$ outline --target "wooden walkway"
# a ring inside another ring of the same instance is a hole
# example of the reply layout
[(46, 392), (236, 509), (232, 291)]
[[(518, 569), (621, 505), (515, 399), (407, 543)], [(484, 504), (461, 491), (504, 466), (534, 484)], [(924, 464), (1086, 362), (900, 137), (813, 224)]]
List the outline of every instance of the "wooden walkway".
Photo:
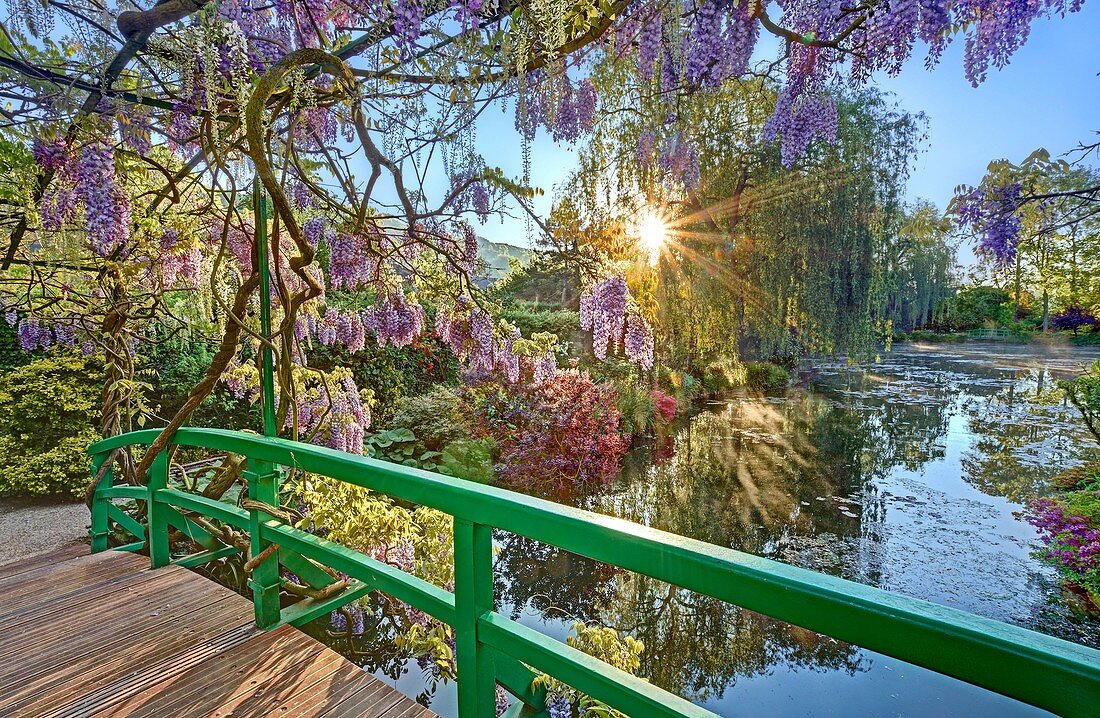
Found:
[(175, 566), (151, 570), (145, 557), (112, 551), (89, 555), (87, 546), (80, 546), (0, 567), (0, 717), (144, 716), (166, 718), (261, 716), (355, 716), (359, 718), (423, 718), (435, 715), (318, 642), (288, 625), (268, 632), (254, 627), (252, 602), (195, 573)]

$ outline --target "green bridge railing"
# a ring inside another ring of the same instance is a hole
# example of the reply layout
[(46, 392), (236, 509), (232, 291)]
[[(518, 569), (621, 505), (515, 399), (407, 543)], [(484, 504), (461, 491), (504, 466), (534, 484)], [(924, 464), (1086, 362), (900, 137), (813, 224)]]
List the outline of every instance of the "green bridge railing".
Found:
[(993, 340), (1007, 340), (1010, 336), (1010, 331), (1007, 329), (991, 329), (981, 328), (979, 329), (972, 329), (968, 331), (968, 338), (974, 339)]
[[(174, 563), (192, 567), (236, 552), (191, 520), (198, 515), (250, 532), (254, 567), (250, 578), (258, 625), (302, 624), (377, 589), (412, 605), (455, 628), (459, 711), (463, 718), (492, 718), (496, 682), (521, 699), (510, 709), (514, 715), (543, 715), (545, 693), (531, 687), (539, 670), (631, 716), (714, 716), (711, 712), (494, 612), (491, 530), (497, 528), (746, 608), (985, 688), (1065, 716), (1095, 716), (1100, 704), (1100, 651), (965, 612), (518, 493), (307, 444), (228, 430), (184, 428), (174, 437), (173, 446), (197, 447), (246, 456), (250, 511), (170, 487), (168, 450), (155, 459), (146, 486), (112, 485), (111, 464), (114, 450), (151, 444), (159, 430), (144, 430), (100, 441), (91, 447), (94, 469), (105, 471), (94, 498), (91, 531), (94, 551), (105, 550), (112, 523), (139, 539), (121, 549), (148, 548), (153, 567)], [(455, 592), (451, 593), (387, 564), (293, 527), (256, 507), (277, 504), (279, 467), (290, 467), (336, 479), (450, 514), (454, 517)], [(353, 578), (339, 595), (307, 599), (280, 609), (280, 564), (319, 589), (336, 581), (318, 563)], [(173, 560), (169, 548), (169, 526), (175, 526), (203, 546), (202, 552)], [(147, 525), (137, 521), (112, 503), (115, 498), (147, 501)]]

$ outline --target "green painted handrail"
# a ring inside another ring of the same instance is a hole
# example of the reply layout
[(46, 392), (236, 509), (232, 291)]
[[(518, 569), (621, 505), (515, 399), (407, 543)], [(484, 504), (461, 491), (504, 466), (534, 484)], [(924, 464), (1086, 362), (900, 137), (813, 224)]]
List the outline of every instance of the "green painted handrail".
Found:
[[(304, 443), (227, 430), (184, 427), (172, 443), (243, 455), (255, 463), (298, 468), (446, 512), (455, 518), (455, 595), (364, 555), (272, 519), (261, 522), (255, 541), (278, 544), (389, 593), (456, 627), (458, 676), (460, 713), (465, 717), (491, 715), (492, 682), (497, 679), (517, 695), (527, 689), (516, 682), (530, 676), (519, 662), (546, 673), (633, 716), (710, 716), (709, 712), (507, 619), (492, 610), (490, 528), (501, 529), (715, 598), (930, 669), (1067, 716), (1092, 715), (1100, 700), (1100, 651), (987, 618), (625, 521), (497, 488)], [(149, 501), (194, 511), (247, 528), (250, 513), (168, 488), (151, 478)], [(144, 430), (103, 440), (89, 448), (98, 467), (115, 448), (152, 443), (159, 430)], [(97, 504), (119, 490), (104, 483), (97, 493)], [(525, 696), (538, 708), (539, 695)]]

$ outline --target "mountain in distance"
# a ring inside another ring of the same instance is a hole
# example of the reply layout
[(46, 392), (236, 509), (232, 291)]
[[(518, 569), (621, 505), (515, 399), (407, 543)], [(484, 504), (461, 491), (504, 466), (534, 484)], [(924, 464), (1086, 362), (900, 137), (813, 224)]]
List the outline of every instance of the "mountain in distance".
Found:
[(529, 262), (533, 255), (533, 249), (521, 247), (505, 243), (494, 242), (479, 236), (478, 241), (479, 256), (488, 266), (486, 278), (490, 284), (503, 278), (510, 272), (510, 259), (516, 259), (521, 265)]

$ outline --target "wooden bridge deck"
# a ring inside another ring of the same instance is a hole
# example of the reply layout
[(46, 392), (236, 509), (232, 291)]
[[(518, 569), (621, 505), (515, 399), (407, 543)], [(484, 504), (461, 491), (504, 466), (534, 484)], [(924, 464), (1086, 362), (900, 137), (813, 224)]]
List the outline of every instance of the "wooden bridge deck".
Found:
[(254, 627), (252, 602), (199, 575), (175, 566), (150, 570), (147, 558), (119, 552), (89, 554), (86, 545), (0, 567), (0, 717), (154, 716), (160, 718), (203, 716), (356, 716), (362, 718), (422, 718), (435, 715), (290, 625), (266, 632)]

